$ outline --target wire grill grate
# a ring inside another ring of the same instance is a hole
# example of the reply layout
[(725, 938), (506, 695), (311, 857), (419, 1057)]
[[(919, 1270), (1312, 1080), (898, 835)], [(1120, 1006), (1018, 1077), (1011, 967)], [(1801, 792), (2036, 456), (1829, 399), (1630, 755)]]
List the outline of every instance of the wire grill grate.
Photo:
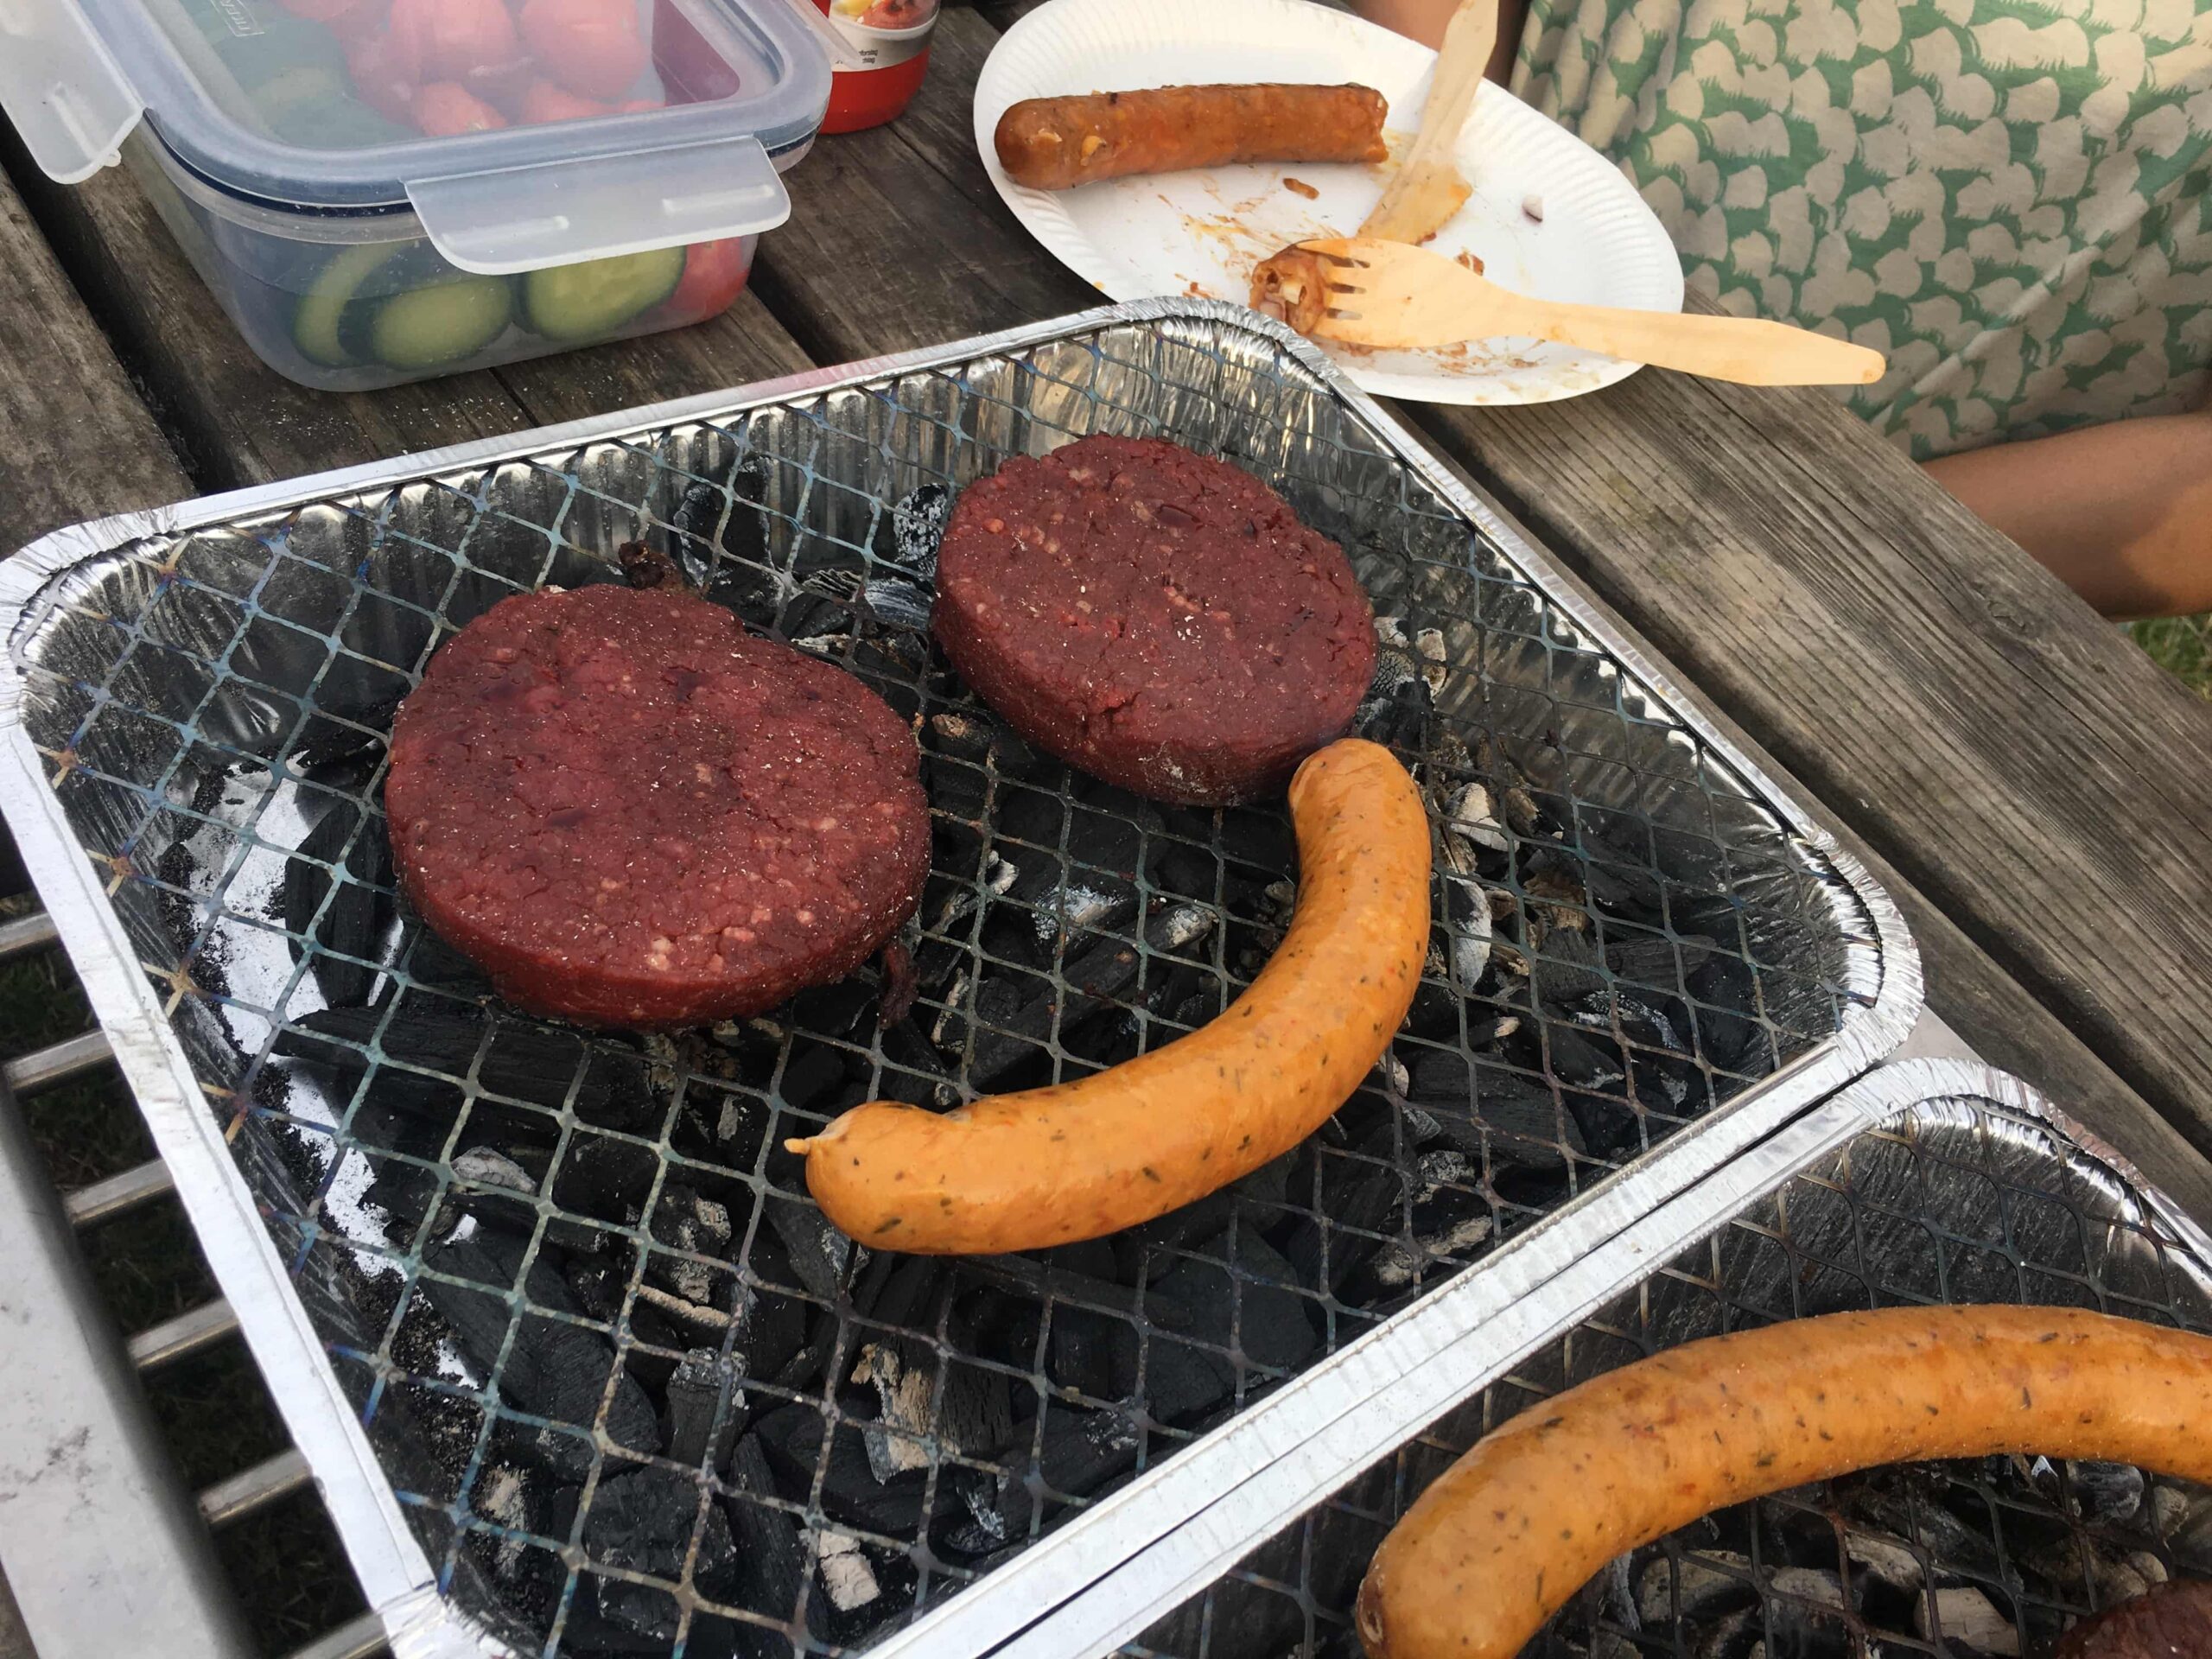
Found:
[[(1572, 1384), (1684, 1341), (1815, 1313), (1897, 1305), (1992, 1302), (2080, 1306), (2212, 1332), (2212, 1264), (2147, 1205), (2132, 1180), (2031, 1105), (1965, 1095), (1922, 1102), (1814, 1162), (1692, 1248), (1304, 1516), (1122, 1650), (1131, 1659), (1358, 1659), (1352, 1599), (1374, 1550), (1416, 1497), (1484, 1433)], [(2120, 1466), (2015, 1458), (1895, 1466), (1731, 1508), (1612, 1564), (1529, 1647), (1541, 1659), (1744, 1659), (1754, 1653), (1850, 1659), (1883, 1654), (2040, 1656), (2069, 1623), (2171, 1576), (2212, 1576), (2212, 1491)]]
[[(1828, 1043), (1883, 985), (1877, 931), (1856, 892), (1731, 763), (1379, 440), (1331, 387), (1267, 337), (1173, 321), (1107, 326), (1031, 347), (133, 542), (50, 584), (15, 644), (28, 730), (292, 1268), (297, 1290), (455, 1605), (527, 1650), (779, 1653), (865, 1645), (1768, 1077)], [(1437, 944), (1408, 1031), (1363, 1091), (1306, 1147), (1216, 1198), (1123, 1236), (1041, 1255), (956, 1263), (869, 1254), (826, 1227), (781, 1143), (875, 1096), (937, 1104), (1110, 1065), (1212, 1018), (1264, 962), (1294, 902), (1295, 846), (1280, 809), (1198, 811), (1141, 802), (1031, 752), (965, 694), (925, 639), (932, 512), (982, 471), (1096, 429), (1165, 435), (1244, 464), (1345, 547), (1387, 624), (1382, 671), (1362, 723), (1418, 770), (1440, 829)], [(396, 899), (378, 804), (390, 714), (440, 641), (509, 593), (618, 579), (613, 550), (637, 537), (662, 548), (750, 625), (849, 668), (916, 724), (933, 812), (934, 862), (912, 942), (918, 1000), (887, 1027), (873, 969), (760, 1019), (664, 1040), (581, 1034), (509, 1010)]]

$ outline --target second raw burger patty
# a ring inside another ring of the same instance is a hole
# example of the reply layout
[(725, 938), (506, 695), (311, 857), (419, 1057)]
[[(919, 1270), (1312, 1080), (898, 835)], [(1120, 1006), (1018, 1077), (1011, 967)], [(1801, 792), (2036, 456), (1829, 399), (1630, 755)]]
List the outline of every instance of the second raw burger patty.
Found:
[(749, 638), (729, 611), (682, 594), (597, 588), (521, 595), (501, 601), (440, 650), (396, 720), (385, 799), (396, 865), (406, 893), (435, 932), (488, 972), (500, 993), (524, 1007), (602, 1027), (675, 1027), (749, 1014), (852, 971), (913, 911), (929, 862), (929, 822), (913, 736), (889, 707), (853, 677), (779, 645)]
[(960, 497), (941, 546), (933, 629), (956, 669), (982, 697), (1032, 741), (1094, 775), (1156, 799), (1211, 805), (1255, 798), (1280, 789), (1305, 755), (1344, 733), (1370, 683), (1376, 653), (1370, 607), (1339, 547), (1305, 525), (1274, 493), (1241, 469), (1165, 442), (1094, 435), (1039, 459), (1015, 458)]

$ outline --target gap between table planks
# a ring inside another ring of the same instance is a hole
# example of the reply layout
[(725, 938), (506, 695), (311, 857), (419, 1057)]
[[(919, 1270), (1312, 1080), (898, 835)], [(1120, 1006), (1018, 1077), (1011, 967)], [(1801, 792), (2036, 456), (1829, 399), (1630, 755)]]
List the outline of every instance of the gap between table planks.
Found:
[[(1816, 395), (1747, 393), (1646, 372), (1599, 397), (1536, 410), (1416, 414), (1430, 442), (1497, 496), (1681, 670), (1831, 807), (1847, 836), (1929, 887), (1929, 899), (1885, 870), (1927, 954), (1933, 1006), (1986, 1055), (2040, 1084), (2113, 1139), (2198, 1213), (2212, 1219), (2212, 1169), (2186, 1152), (2158, 1114), (2211, 1149), (2212, 1122), (2187, 1054), (2159, 1055), (2164, 1032), (2126, 1028), (2115, 1018), (2138, 982), (2160, 984), (2186, 1004), (2190, 942), (2210, 936), (2204, 880), (2177, 881), (2173, 842), (2193, 847), (2189, 782), (2132, 825), (2082, 810), (2078, 793), (2062, 790), (2024, 812), (2009, 784), (2093, 756), (2101, 778), (2156, 751), (2196, 753), (2210, 717), (2038, 570)], [(974, 149), (969, 94), (997, 33), (976, 10), (947, 10), (921, 98), (893, 127), (822, 142), (795, 175), (793, 220), (764, 239), (755, 288), (726, 319), (700, 328), (384, 393), (331, 397), (294, 387), (252, 359), (200, 285), (134, 182), (112, 171), (77, 191), (27, 186), (47, 231), (163, 415), (200, 488), (219, 488), (390, 455), (1010, 326), (1097, 303), (1096, 292), (1052, 262), (1004, 212)], [(2052, 933), (2024, 950), (2005, 931), (2048, 881), (2089, 880), (2105, 908), (2103, 931), (2082, 906), (2061, 906)], [(2152, 975), (2109, 937), (2130, 916), (2159, 937)], [(1894, 765), (1901, 777), (1972, 781), (1924, 796), (1859, 784)], [(1916, 666), (1961, 634), (1961, 660), (1923, 693)], [(2039, 721), (2062, 741), (2056, 759), (2020, 753), (2016, 734)], [(2101, 835), (2117, 873), (2104, 889), (2088, 875)], [(2052, 679), (2069, 675), (2111, 689), (2088, 698)], [(86, 505), (74, 518), (114, 509), (91, 486)], [(1732, 436), (1692, 448), (1681, 435), (1711, 429)], [(1915, 854), (1972, 850), (1970, 867)]]

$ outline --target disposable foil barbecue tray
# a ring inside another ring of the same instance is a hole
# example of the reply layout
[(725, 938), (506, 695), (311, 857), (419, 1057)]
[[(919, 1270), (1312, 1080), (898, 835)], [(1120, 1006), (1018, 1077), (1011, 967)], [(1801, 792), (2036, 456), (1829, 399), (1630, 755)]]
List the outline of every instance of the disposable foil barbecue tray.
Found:
[[(1353, 1598), (1377, 1545), (1423, 1491), (1484, 1433), (1573, 1384), (1685, 1341), (1821, 1313), (1935, 1303), (2011, 1303), (2082, 1307), (2212, 1334), (2212, 1240), (2101, 1142), (2020, 1082), (1976, 1063), (1913, 1060), (1884, 1067), (1694, 1191), (1664, 1206), (1553, 1285), (1541, 1309), (1493, 1325), (1405, 1383), (1439, 1414), (1325, 1497), (1299, 1499), (1291, 1478), (1224, 1513), (1197, 1517), (1001, 1652), (1120, 1655), (1138, 1659), (1359, 1659)], [(1865, 1659), (1910, 1652), (1978, 1659), (2044, 1659), (2069, 1624), (2173, 1578), (2212, 1579), (2212, 1490), (2112, 1464), (2004, 1457), (1889, 1466), (1727, 1509), (1612, 1563), (1524, 1649), (1525, 1659)]]
[[(399, 1652), (973, 1652), (1012, 1634), (1456, 1334), (1528, 1295), (1603, 1239), (1868, 1067), (1908, 1031), (1918, 1006), (1917, 962), (1889, 903), (1533, 550), (1299, 340), (1230, 308), (1177, 302), (1132, 306), (914, 356), (119, 519), (49, 537), (0, 573), (10, 613), (6, 808), (203, 1239)], [(1295, 847), (1282, 809), (1166, 809), (1103, 786), (1029, 750), (965, 692), (927, 642), (933, 537), (951, 493), (1002, 461), (1094, 431), (1160, 435), (1236, 460), (1346, 547), (1382, 617), (1382, 667), (1359, 723), (1416, 769), (1438, 828), (1437, 933), (1413, 1017), (1369, 1084), (1303, 1148), (1210, 1200), (1119, 1236), (1035, 1256), (943, 1262), (856, 1249), (824, 1224), (782, 1141), (873, 1096), (935, 1105), (1113, 1064), (1213, 1016), (1267, 958), (1295, 900)], [(914, 721), (934, 815), (934, 863), (912, 944), (919, 997), (887, 1025), (875, 969), (757, 1019), (664, 1040), (588, 1034), (518, 1014), (396, 898), (378, 802), (391, 713), (442, 639), (510, 593), (617, 579), (616, 548), (636, 538), (659, 549), (751, 626), (851, 670)]]

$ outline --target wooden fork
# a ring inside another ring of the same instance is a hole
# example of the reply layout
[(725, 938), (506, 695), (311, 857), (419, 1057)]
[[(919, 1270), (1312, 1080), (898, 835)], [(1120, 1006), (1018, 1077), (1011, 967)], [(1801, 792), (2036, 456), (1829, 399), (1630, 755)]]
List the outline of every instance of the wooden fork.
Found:
[(1377, 348), (1421, 348), (1476, 339), (1526, 337), (1568, 345), (1615, 358), (1745, 385), (1865, 385), (1880, 378), (1886, 364), (1881, 353), (1815, 333), (1764, 320), (1560, 303), (1516, 294), (1440, 254), (1391, 242), (1361, 238), (1315, 240), (1301, 245), (1325, 261), (1332, 308), (1312, 332), (1319, 336)]

